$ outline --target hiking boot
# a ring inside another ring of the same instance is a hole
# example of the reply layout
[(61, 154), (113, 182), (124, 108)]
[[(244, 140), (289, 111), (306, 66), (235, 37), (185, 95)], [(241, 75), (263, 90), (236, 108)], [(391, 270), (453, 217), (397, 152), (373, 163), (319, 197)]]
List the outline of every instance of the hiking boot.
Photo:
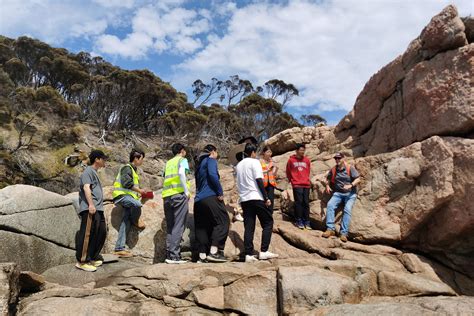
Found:
[(251, 255), (246, 255), (245, 258), (245, 262), (247, 263), (258, 262), (258, 260), (255, 256)]
[(133, 257), (133, 255), (130, 251), (124, 250), (115, 250), (114, 253), (114, 255), (116, 255), (120, 258), (126, 258)]
[(188, 262), (188, 261), (181, 259), (165, 259), (165, 263), (170, 264), (183, 264)]
[(209, 254), (206, 259), (210, 262), (221, 263), (228, 261), (228, 259), (219, 251), (215, 254)]
[(101, 260), (93, 260), (92, 262), (91, 260), (89, 264), (97, 268), (98, 267), (102, 266), (103, 265), (103, 261)]
[(304, 224), (305, 229), (308, 230), (313, 230), (311, 226), (310, 221), (305, 221)]
[(240, 213), (238, 213), (234, 216), (233, 220), (234, 218), (234, 222), (237, 221), (243, 222), (244, 220), (244, 219)]
[(143, 221), (140, 217), (136, 223), (133, 223), (134, 226), (139, 229), (142, 230), (146, 228), (146, 225), (144, 221)]
[(258, 256), (258, 259), (261, 260), (265, 260), (277, 258), (280, 255), (276, 254), (275, 254), (269, 251), (265, 251), (267, 252), (260, 252)]
[(303, 220), (299, 219), (297, 219), (295, 223), (295, 226), (300, 229), (304, 230), (305, 228)]
[(336, 234), (334, 230), (326, 230), (322, 235), (323, 238), (328, 238), (332, 236), (335, 236)]
[(98, 269), (96, 267), (88, 263), (78, 263), (80, 262), (76, 263), (75, 267), (84, 271), (90, 272), (94, 272)]
[(342, 234), (340, 236), (340, 240), (343, 242), (347, 242), (348, 240), (347, 236)]

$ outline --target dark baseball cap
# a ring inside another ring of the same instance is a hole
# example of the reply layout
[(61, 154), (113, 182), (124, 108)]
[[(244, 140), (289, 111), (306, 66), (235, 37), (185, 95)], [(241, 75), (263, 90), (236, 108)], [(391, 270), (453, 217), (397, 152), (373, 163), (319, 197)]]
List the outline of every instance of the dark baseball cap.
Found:
[(107, 160), (109, 158), (103, 151), (99, 150), (92, 150), (89, 156), (89, 159), (91, 164), (95, 162), (96, 159), (103, 159)]
[(340, 158), (338, 159), (343, 158), (344, 158), (344, 154), (340, 152), (337, 152), (334, 156), (333, 158)]

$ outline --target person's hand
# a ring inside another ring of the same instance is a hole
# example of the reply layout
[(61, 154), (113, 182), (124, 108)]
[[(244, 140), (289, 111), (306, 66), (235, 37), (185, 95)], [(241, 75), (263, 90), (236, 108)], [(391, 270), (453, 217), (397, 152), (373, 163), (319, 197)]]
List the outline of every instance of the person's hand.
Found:
[(326, 185), (326, 193), (330, 194), (332, 191), (332, 190), (329, 185)]
[(220, 201), (224, 201), (224, 196), (219, 196), (216, 198)]
[(343, 186), (344, 190), (348, 191), (352, 189), (353, 188), (352, 184), (347, 184)]
[(265, 204), (267, 207), (271, 206), (271, 200), (267, 198), (266, 202), (265, 200)]
[(89, 214), (90, 214), (92, 215), (96, 213), (96, 207), (92, 204), (93, 205), (89, 205), (88, 210)]
[(192, 199), (191, 198), (191, 194), (189, 191), (186, 195), (188, 200)]
[(140, 195), (143, 196), (145, 194), (146, 194), (147, 191), (143, 189), (138, 189)]

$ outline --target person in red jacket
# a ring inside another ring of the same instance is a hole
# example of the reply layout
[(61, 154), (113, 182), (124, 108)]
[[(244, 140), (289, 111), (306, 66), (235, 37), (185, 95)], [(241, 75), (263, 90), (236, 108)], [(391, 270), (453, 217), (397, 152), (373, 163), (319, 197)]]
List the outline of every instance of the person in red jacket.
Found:
[(309, 195), (311, 186), (310, 177), (310, 170), (311, 164), (309, 159), (305, 155), (305, 144), (296, 144), (296, 154), (291, 156), (290, 157), (287, 163), (286, 170), (287, 177), (293, 188), (294, 202), (295, 214), (296, 220), (295, 224), (298, 228), (303, 229), (311, 230), (309, 218)]

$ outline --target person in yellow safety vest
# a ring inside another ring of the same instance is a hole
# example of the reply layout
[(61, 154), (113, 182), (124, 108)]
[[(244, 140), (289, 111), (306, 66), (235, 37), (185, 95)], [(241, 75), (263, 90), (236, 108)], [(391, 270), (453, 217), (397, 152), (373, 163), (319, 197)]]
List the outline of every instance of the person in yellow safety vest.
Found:
[(142, 165), (146, 154), (142, 150), (133, 149), (130, 154), (129, 159), (130, 163), (121, 167), (114, 182), (113, 200), (115, 205), (120, 205), (123, 209), (123, 215), (119, 230), (114, 252), (114, 253), (120, 257), (130, 257), (134, 255), (126, 248), (126, 240), (131, 224), (140, 229), (144, 229), (145, 225), (140, 219), (142, 204), (140, 201), (141, 195), (145, 194), (147, 191), (140, 188), (139, 177), (137, 172), (137, 168)]
[(162, 194), (164, 201), (164, 210), (167, 227), (166, 248), (166, 257), (165, 262), (169, 264), (179, 264), (188, 262), (181, 259), (180, 244), (185, 228), (188, 211), (188, 203), (191, 197), (190, 188), (190, 183), (186, 178), (187, 173), (189, 173), (189, 167), (188, 160), (185, 158), (186, 152), (184, 145), (177, 143), (172, 145), (172, 152), (174, 157), (166, 162), (165, 170), (163, 175), (164, 179)]
[(261, 162), (264, 177), (263, 180), (264, 185), (267, 195), (271, 202), (270, 210), (273, 212), (274, 200), (274, 192), (277, 185), (275, 177), (278, 170), (278, 167), (274, 165), (274, 161), (272, 159), (272, 152), (269, 146), (265, 146), (261, 152), (262, 155), (260, 159), (260, 164)]

